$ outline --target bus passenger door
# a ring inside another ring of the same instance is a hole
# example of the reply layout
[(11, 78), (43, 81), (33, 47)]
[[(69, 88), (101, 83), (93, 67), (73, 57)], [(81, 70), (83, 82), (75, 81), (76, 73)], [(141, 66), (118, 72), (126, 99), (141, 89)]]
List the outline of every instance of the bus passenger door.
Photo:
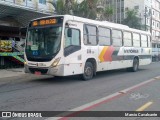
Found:
[(65, 28), (64, 35), (64, 76), (71, 75), (81, 74), (82, 73), (82, 69), (81, 65), (82, 61), (81, 46), (81, 26), (83, 26), (77, 23), (78, 22), (73, 22), (69, 21), (66, 26)]
[[(96, 61), (96, 65), (93, 65), (95, 69), (93, 70), (97, 71), (98, 69), (98, 31), (97, 26), (88, 24), (84, 24), (83, 27), (84, 25), (83, 30), (83, 38), (82, 42), (84, 42), (81, 44), (84, 44), (82, 51), (82, 53), (84, 57), (83, 58), (83, 62), (85, 66), (85, 62), (90, 59), (94, 60), (93, 59)], [(97, 65), (97, 68), (96, 67)]]

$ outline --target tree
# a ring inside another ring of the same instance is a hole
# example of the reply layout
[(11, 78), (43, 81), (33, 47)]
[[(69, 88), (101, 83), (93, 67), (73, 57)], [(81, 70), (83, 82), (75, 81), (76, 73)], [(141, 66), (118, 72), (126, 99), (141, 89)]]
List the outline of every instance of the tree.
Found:
[(57, 14), (61, 14), (59, 15), (66, 14), (72, 14), (78, 16), (87, 18), (94, 19), (96, 18), (96, 6), (97, 0), (84, 0), (80, 3), (79, 4), (78, 0), (57, 0), (55, 1), (48, 1), (48, 3), (52, 4), (54, 6), (56, 13)]
[[(85, 18), (96, 19), (97, 15), (98, 11), (99, 12), (97, 8), (97, 4), (98, 0), (83, 0), (80, 4), (78, 0), (57, 0), (53, 2), (48, 2), (50, 3), (54, 6), (56, 13), (61, 15), (64, 14), (72, 14), (76, 16), (84, 17)], [(109, 8), (108, 10), (107, 8), (103, 10), (103, 15), (104, 17), (102, 18), (106, 18), (112, 14), (113, 14), (113, 10)]]
[(130, 9), (126, 11), (126, 16), (127, 16), (122, 23), (122, 24), (127, 25), (132, 28), (139, 29), (141, 29), (142, 25), (141, 22), (141, 18), (137, 17), (137, 11), (133, 9), (132, 10)]
[(56, 13), (61, 15), (62, 14), (66, 14), (65, 8), (64, 4), (65, 6), (64, 0), (57, 0), (55, 8), (56, 9)]
[(75, 2), (75, 0), (64, 0), (65, 13), (66, 12), (68, 14), (74, 14), (70, 11), (72, 11), (72, 7), (74, 6)]
[(74, 4), (75, 6), (73, 10), (74, 15), (86, 18), (95, 19), (96, 17), (96, 13), (97, 15), (96, 10), (96, 6), (97, 0), (85, 0), (80, 3), (76, 2), (76, 4)]
[(108, 20), (108, 22), (110, 18), (113, 14), (113, 7), (105, 7), (104, 11), (103, 12), (103, 18), (104, 20)]
[(74, 4), (74, 0), (58, 0), (54, 1), (48, 1), (48, 3), (52, 4), (54, 7), (57, 15), (58, 14), (60, 15), (65, 14), (71, 14), (71, 11), (70, 11), (72, 7), (72, 4)]

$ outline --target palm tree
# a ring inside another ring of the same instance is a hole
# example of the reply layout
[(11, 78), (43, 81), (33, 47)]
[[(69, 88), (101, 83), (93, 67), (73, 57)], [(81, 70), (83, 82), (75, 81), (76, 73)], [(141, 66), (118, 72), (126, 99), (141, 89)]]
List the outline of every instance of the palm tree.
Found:
[(132, 28), (141, 29), (142, 23), (141, 25), (141, 20), (138, 16), (137, 18), (137, 11), (133, 9), (132, 10), (130, 9), (126, 11), (126, 16), (127, 16), (122, 23), (123, 24), (127, 25)]
[(61, 15), (62, 14), (66, 14), (65, 8), (64, 4), (65, 6), (64, 0), (57, 0), (55, 8), (56, 9), (56, 13)]
[(97, 0), (86, 0), (82, 1), (79, 5), (78, 3), (77, 7), (73, 10), (78, 12), (74, 12), (74, 15), (80, 16), (86, 18), (95, 19), (96, 17), (96, 6)]
[(105, 7), (104, 11), (103, 12), (103, 19), (109, 21), (111, 16), (113, 15), (113, 7)]
[(97, 15), (97, 4), (98, 0), (87, 0), (86, 3), (87, 1), (88, 9), (88, 14), (87, 18), (96, 19)]
[(64, 1), (62, 0), (56, 0), (58, 1), (55, 0), (53, 1), (46, 1), (51, 4), (52, 4), (52, 5), (55, 9), (55, 13), (58, 14), (63, 14), (65, 10), (64, 9)]
[(66, 14), (70, 14), (71, 7), (74, 0), (58, 0), (56, 1), (48, 1), (48, 3), (52, 4), (54, 6), (56, 13), (57, 14), (61, 14), (59, 15)]
[(79, 4), (78, 0), (59, 0), (52, 2), (48, 2), (51, 3), (53, 5), (57, 14), (71, 14), (82, 17), (86, 18), (95, 19), (97, 16), (97, 9), (96, 11), (97, 0), (84, 0), (80, 3)]
[(64, 0), (64, 4), (65, 10), (67, 14), (73, 14), (71, 13), (72, 7), (75, 3), (75, 0)]
[(99, 0), (97, 3), (97, 16), (98, 14), (97, 19), (102, 20), (109, 20), (111, 16), (112, 14), (113, 16), (113, 7), (110, 6), (104, 7), (105, 1), (101, 1)]

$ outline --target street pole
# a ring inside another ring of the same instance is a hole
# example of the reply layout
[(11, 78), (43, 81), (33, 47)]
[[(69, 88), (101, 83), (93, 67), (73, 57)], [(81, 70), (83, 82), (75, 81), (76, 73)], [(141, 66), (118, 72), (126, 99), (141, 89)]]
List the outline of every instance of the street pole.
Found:
[[(152, 37), (153, 39), (152, 32), (152, 4), (151, 7), (149, 11), (150, 21), (150, 27), (151, 39), (151, 44), (153, 47), (152, 41), (153, 43)], [(153, 48), (152, 50), (152, 58), (153, 56)]]
[(152, 7), (151, 5), (150, 14), (150, 31), (152, 37)]
[(147, 16), (146, 11), (147, 13), (147, 7), (145, 5), (145, 16), (144, 14), (145, 18), (145, 32), (147, 30), (146, 27), (146, 20)]
[(159, 51), (160, 50), (159, 47), (159, 42), (160, 36), (155, 36), (156, 38), (156, 50), (157, 52), (156, 61), (159, 61), (160, 60), (160, 56)]

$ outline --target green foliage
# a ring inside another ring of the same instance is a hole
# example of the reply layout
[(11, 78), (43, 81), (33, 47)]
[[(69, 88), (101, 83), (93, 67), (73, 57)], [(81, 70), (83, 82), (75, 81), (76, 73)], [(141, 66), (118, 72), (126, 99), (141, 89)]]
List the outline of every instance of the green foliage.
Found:
[(57, 0), (56, 7), (55, 8), (57, 13), (61, 15), (62, 14), (66, 14), (65, 8), (64, 4), (65, 6), (64, 1), (65, 0)]
[(110, 16), (114, 15), (113, 14), (113, 7), (105, 7), (104, 12), (103, 10), (103, 14), (104, 18), (102, 19), (109, 20)]
[(73, 13), (74, 15), (86, 18), (95, 19), (96, 17), (97, 12), (96, 11), (96, 6), (97, 0), (91, 0), (91, 3), (90, 0), (85, 0), (83, 1), (79, 4), (77, 1), (73, 4), (72, 3), (73, 7), (72, 6)]
[(127, 16), (122, 23), (123, 24), (127, 25), (132, 28), (138, 29), (142, 29), (143, 27), (142, 23), (141, 25), (141, 20), (138, 16), (137, 18), (137, 11), (133, 9), (134, 10), (129, 10), (131, 9), (127, 10), (126, 15)]
[[(99, 10), (97, 8), (97, 4), (98, 0), (84, 0), (80, 3), (79, 4), (78, 0), (57, 0), (56, 3), (50, 2), (48, 3), (51, 3), (54, 7), (56, 11), (56, 13), (60, 15), (67, 14), (72, 14), (76, 16), (84, 17), (85, 18), (96, 19), (97, 15), (98, 12), (99, 14)], [(102, 10), (103, 15), (102, 13), (104, 19), (109, 16), (113, 14), (113, 9), (111, 8), (106, 8)]]

